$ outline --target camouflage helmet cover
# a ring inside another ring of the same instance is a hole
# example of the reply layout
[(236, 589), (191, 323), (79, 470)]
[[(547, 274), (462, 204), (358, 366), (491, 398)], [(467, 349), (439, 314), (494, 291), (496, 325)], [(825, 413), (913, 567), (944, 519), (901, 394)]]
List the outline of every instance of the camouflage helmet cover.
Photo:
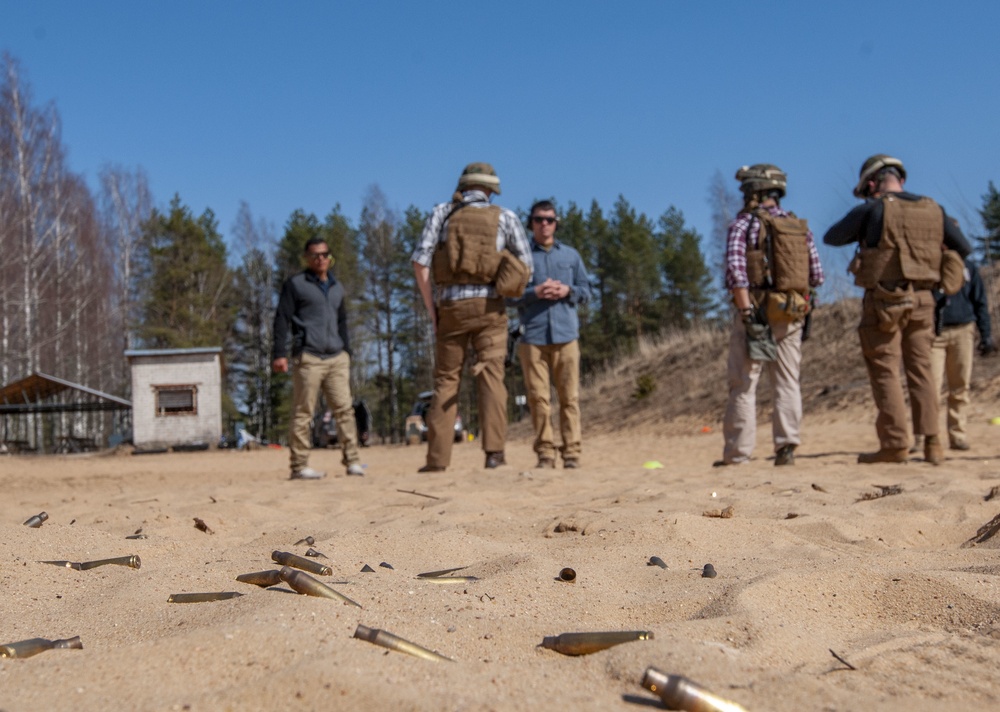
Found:
[(906, 180), (906, 172), (902, 162), (898, 159), (886, 154), (875, 154), (867, 159), (863, 164), (859, 172), (859, 180), (853, 192), (856, 197), (866, 197), (866, 183), (870, 180), (880, 171), (885, 168), (894, 168), (898, 170), (902, 179)]
[(745, 193), (752, 193), (763, 192), (774, 189), (780, 192), (781, 197), (785, 197), (787, 186), (787, 175), (779, 168), (772, 164), (755, 164), (750, 166), (742, 166), (736, 173), (735, 177), (741, 184), (741, 190)]
[(483, 162), (475, 162), (467, 165), (464, 169), (458, 181), (458, 190), (462, 190), (475, 185), (486, 187), (497, 194), (501, 193), (499, 180), (494, 169), (491, 164)]

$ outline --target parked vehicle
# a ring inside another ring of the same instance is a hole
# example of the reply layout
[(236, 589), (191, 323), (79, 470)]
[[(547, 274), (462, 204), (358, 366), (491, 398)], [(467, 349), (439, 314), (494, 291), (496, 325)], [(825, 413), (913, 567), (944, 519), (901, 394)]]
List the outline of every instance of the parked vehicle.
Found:
[[(335, 447), (338, 443), (336, 422), (330, 409), (324, 408), (314, 417), (312, 435), (313, 447), (318, 448)], [(371, 412), (364, 400), (360, 399), (353, 402), (358, 442), (359, 447), (368, 447), (371, 437), (370, 427), (371, 429), (372, 416)]]
[[(427, 440), (426, 414), (430, 406), (434, 391), (424, 391), (419, 394), (411, 412), (405, 423), (405, 437), (407, 444), (418, 444)], [(462, 442), (465, 434), (463, 422), (460, 413), (456, 418), (454, 429), (454, 442)]]

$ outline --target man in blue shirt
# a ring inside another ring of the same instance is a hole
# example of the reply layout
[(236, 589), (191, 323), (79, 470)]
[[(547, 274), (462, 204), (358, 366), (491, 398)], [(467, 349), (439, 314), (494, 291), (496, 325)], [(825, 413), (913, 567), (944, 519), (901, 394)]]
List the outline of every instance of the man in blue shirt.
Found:
[(533, 234), (532, 253), (534, 273), (522, 296), (508, 302), (517, 308), (524, 331), (518, 351), (528, 395), (528, 401), (536, 436), (534, 446), (540, 468), (555, 468), (556, 452), (550, 419), (551, 403), (551, 385), (554, 381), (559, 400), (562, 443), (560, 449), (564, 468), (578, 468), (580, 463), (581, 435), (579, 400), (579, 369), (580, 365), (578, 305), (589, 300), (589, 279), (582, 259), (575, 249), (554, 239), (559, 222), (552, 201), (544, 200), (532, 205), (529, 222)]

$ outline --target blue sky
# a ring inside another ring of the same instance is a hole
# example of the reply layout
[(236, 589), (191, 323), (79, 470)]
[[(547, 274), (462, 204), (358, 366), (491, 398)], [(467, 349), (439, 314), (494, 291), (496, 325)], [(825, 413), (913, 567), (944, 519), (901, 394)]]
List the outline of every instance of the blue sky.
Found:
[[(774, 162), (790, 175), (786, 206), (807, 218), (819, 236), (856, 202), (850, 192), (863, 159), (875, 152), (900, 156), (909, 171), (908, 189), (936, 197), (970, 234), (982, 231), (976, 212), (989, 180), (1000, 180), (1000, 144), (997, 140), (1000, 2), (755, 2), (496, 2), (189, 2), (0, 0), (0, 49), (18, 58), (37, 105), (52, 101), (60, 113), (70, 166), (95, 186), (98, 170), (109, 163), (146, 169), (158, 205), (165, 206), (176, 192), (197, 213), (210, 206), (228, 234), (241, 201), (280, 230), (294, 208), (324, 216), (336, 202), (356, 222), (366, 190), (376, 182), (400, 212), (412, 203), (425, 210), (449, 197), (463, 164), (477, 160), (492, 161), (503, 183), (502, 205), (525, 208), (538, 196), (587, 206), (595, 198), (608, 211), (620, 193), (654, 219), (673, 204), (704, 237), (711, 229), (708, 186), (717, 170), (729, 181), (741, 163)], [(849, 250), (822, 250), (834, 286), (840, 285)]]

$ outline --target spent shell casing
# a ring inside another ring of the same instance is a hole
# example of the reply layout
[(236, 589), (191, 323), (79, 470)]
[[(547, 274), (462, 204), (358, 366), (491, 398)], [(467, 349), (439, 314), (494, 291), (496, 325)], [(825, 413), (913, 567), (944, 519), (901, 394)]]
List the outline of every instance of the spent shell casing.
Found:
[(171, 594), (168, 598), (167, 603), (193, 603), (208, 602), (226, 600), (242, 596), (242, 593), (231, 591), (222, 591), (224, 592), (182, 593)]
[(667, 673), (650, 666), (645, 672), (641, 682), (642, 687), (653, 692), (659, 696), (667, 708), (687, 712), (747, 712), (745, 708), (736, 703), (724, 699), (709, 692), (704, 688), (683, 676)]
[(80, 570), (87, 570), (106, 565), (117, 565), (124, 566), (135, 569), (141, 568), (141, 558), (137, 555), (130, 555), (128, 556), (120, 557), (84, 562), (80, 563)]
[(304, 544), (311, 546), (316, 543), (314, 537), (310, 536), (306, 536), (306, 537), (295, 542), (296, 546)]
[(242, 582), (259, 586), (264, 588), (276, 585), (281, 582), (280, 573), (278, 570), (267, 570), (265, 571), (248, 573), (237, 576), (236, 580)]
[(566, 655), (584, 655), (603, 650), (624, 643), (636, 641), (653, 639), (654, 635), (649, 631), (614, 631), (612, 632), (598, 632), (564, 633), (557, 636), (548, 636), (543, 639), (541, 646)]
[(305, 553), (305, 557), (320, 558), (329, 558), (324, 554), (310, 547)]
[(436, 578), (448, 575), (461, 570), (468, 568), (466, 565), (461, 567), (458, 567), (422, 573), (417, 574), (417, 578)]
[(282, 565), (282, 566), (295, 568), (319, 575), (329, 576), (333, 573), (330, 567), (297, 555), (288, 552), (276, 551), (272, 551), (272, 558), (273, 561)]
[(388, 649), (409, 654), (421, 658), (432, 661), (441, 661), (456, 662), (452, 659), (401, 638), (383, 630), (370, 628), (359, 624), (354, 634), (355, 638), (361, 639)]
[(466, 583), (481, 580), (477, 577), (473, 576), (439, 576), (437, 577), (433, 577), (418, 579), (426, 582), (438, 584), (453, 584)]
[(76, 570), (81, 570), (81, 564), (77, 562), (66, 561), (60, 560), (48, 560), (46, 561), (41, 561), (38, 563), (44, 563), (57, 566), (62, 567), (70, 568)]
[(34, 515), (24, 522), (24, 526), (31, 528), (39, 528), (50, 516), (45, 512), (43, 511), (38, 514)]
[(651, 556), (648, 562), (647, 561), (647, 566), (657, 566), (663, 569), (668, 569), (667, 565), (660, 557), (656, 556)]
[(361, 605), (314, 578), (303, 572), (294, 570), (285, 565), (279, 572), (281, 580), (288, 584), (292, 589), (301, 594), (310, 596), (331, 598), (353, 606), (361, 608)]
[(72, 638), (51, 640), (40, 638), (35, 638), (7, 644), (0, 645), (0, 658), (26, 658), (51, 649), (82, 649), (83, 645), (78, 635)]

